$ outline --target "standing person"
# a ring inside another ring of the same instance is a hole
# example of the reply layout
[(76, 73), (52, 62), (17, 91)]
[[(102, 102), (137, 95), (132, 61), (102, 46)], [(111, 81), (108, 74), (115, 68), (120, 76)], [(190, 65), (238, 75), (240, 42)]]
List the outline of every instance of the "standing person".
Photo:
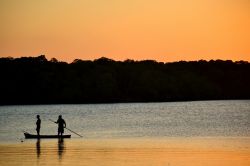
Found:
[(58, 137), (59, 135), (62, 136), (64, 132), (64, 128), (66, 128), (66, 123), (64, 119), (62, 119), (62, 115), (59, 115), (58, 119), (56, 123), (58, 124)]
[(37, 135), (40, 136), (40, 134), (41, 122), (40, 115), (35, 116), (37, 117), (36, 126)]

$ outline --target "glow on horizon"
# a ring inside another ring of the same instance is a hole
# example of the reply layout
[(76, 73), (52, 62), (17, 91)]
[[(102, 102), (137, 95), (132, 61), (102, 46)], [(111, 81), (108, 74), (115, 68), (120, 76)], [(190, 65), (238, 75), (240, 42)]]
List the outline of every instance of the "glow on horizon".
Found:
[(250, 1), (246, 0), (73, 0), (0, 0), (0, 18), (1, 22), (0, 37), (0, 57), (12, 56), (13, 57), (45, 55), (49, 59), (53, 57), (63, 61), (71, 62), (75, 59), (87, 59), (91, 60), (103, 57), (119, 60), (132, 59), (137, 60), (150, 59), (167, 62), (185, 60), (218, 59), (243, 60), (250, 61)]

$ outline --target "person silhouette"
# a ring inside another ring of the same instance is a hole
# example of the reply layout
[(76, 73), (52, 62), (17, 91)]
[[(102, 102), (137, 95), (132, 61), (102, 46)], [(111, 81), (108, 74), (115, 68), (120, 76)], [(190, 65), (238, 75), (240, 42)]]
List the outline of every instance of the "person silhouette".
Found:
[(62, 119), (62, 115), (59, 115), (57, 122), (54, 122), (58, 124), (58, 137), (63, 135), (64, 131), (64, 128), (66, 128), (66, 123), (64, 119)]
[(37, 135), (40, 136), (40, 134), (41, 122), (40, 115), (35, 116), (37, 117), (36, 126)]

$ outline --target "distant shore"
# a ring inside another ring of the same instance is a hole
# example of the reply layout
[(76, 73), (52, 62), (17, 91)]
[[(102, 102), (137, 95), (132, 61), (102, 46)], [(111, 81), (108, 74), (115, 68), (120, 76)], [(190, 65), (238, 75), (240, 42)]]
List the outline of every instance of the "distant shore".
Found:
[(191, 61), (189, 62), (184, 61), (168, 63), (158, 62), (151, 60), (140, 61), (128, 60), (121, 62), (106, 58), (102, 58), (92, 61), (81, 60), (77, 59), (73, 63), (60, 62), (55, 59), (48, 60), (42, 55), (37, 57), (7, 58), (0, 58), (0, 73), (1, 77), (0, 86), (0, 105), (16, 105), (39, 104), (68, 104), (123, 103), (148, 102), (190, 101), (205, 100), (227, 100), (250, 99), (250, 63), (245, 61), (240, 61), (234, 62), (230, 60)]
[(95, 104), (97, 105), (102, 104), (130, 104), (143, 103), (141, 104), (148, 103), (166, 103), (183, 102), (188, 102), (211, 101), (250, 101), (250, 99), (217, 99), (219, 100), (213, 99), (209, 100), (209, 99), (207, 100), (186, 100), (168, 101), (151, 101), (143, 102), (138, 101), (126, 102), (93, 102), (83, 103), (85, 102), (79, 103), (31, 103), (33, 104), (28, 103), (24, 103), (6, 104), (0, 104), (0, 106), (27, 106), (31, 105), (35, 106), (50, 105), (76, 105), (80, 104), (84, 105)]

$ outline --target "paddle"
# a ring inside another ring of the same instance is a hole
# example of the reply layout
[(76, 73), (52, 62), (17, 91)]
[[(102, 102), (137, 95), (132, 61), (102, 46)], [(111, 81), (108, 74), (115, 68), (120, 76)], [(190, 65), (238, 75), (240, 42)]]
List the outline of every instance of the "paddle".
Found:
[[(77, 133), (66, 127), (65, 126), (66, 129), (77, 135), (81, 137), (83, 137), (83, 136)], [(56, 122), (50, 119), (49, 118), (50, 121), (56, 123)]]

